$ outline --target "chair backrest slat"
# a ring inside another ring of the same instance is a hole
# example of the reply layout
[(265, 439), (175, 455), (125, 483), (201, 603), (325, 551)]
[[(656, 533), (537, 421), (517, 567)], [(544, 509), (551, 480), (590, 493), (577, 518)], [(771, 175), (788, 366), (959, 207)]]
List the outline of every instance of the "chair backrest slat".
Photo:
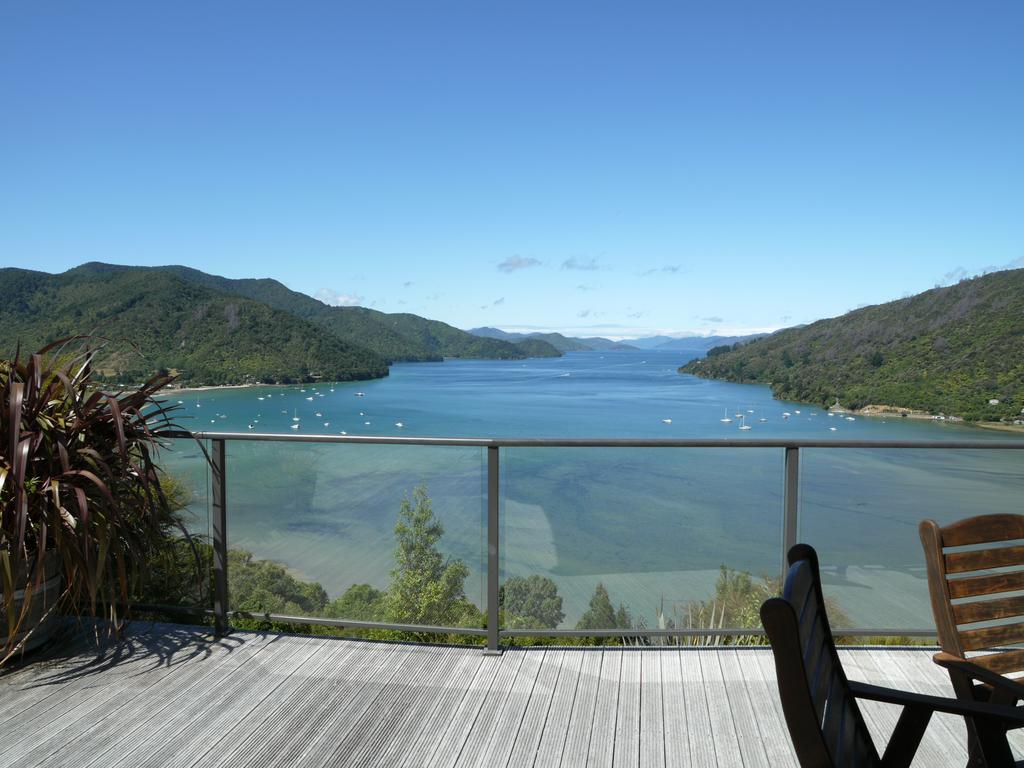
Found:
[(1013, 514), (991, 514), (960, 520), (942, 528), (943, 545), (947, 547), (966, 546), (988, 543), (995, 543), (1024, 538), (1024, 516)]
[(945, 555), (946, 569), (947, 573), (960, 573), (1006, 567), (1024, 565), (1024, 546), (1003, 547), (950, 553)]
[(965, 651), (970, 651), (996, 648), (1024, 642), (1024, 622), (976, 629), (963, 630), (959, 631), (961, 645)]
[(806, 545), (796, 545), (789, 552), (790, 565), (781, 597), (766, 600), (761, 609), (761, 617), (772, 644), (781, 698), (788, 726), (801, 766), (879, 766), (880, 760), (841, 665), (829, 625), (821, 589), (817, 558), (813, 549)]
[(994, 574), (948, 579), (948, 586), (950, 597), (954, 599), (981, 596), (999, 593), (1024, 590), (1024, 570)]
[(964, 624), (1008, 618), (1024, 615), (1024, 594), (996, 599), (953, 604), (952, 611), (957, 624)]

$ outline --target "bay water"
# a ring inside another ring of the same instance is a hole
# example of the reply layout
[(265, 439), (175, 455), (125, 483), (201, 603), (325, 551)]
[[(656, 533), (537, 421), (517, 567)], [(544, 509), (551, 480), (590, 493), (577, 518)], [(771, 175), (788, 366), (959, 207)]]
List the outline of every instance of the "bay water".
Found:
[[(673, 352), (572, 352), (561, 358), (518, 361), (451, 360), (440, 363), (395, 364), (386, 379), (363, 382), (175, 392), (179, 424), (192, 431), (462, 437), (648, 438), (790, 438), (879, 440), (982, 440), (997, 444), (1021, 436), (941, 421), (832, 415), (815, 406), (775, 400), (766, 386), (703, 380), (676, 372), (685, 359)], [(502, 577), (542, 574), (554, 580), (564, 601), (565, 627), (573, 627), (599, 584), (648, 626), (657, 626), (658, 613), (685, 624), (687, 604), (712, 597), (721, 566), (776, 578), (782, 563), (783, 449), (750, 448), (679, 449), (509, 448), (501, 450)], [(300, 577), (321, 582), (333, 599), (358, 582), (386, 588), (393, 567), (394, 527), (401, 500), (423, 484), (445, 531), (440, 547), (469, 566), (466, 594), (482, 608), (486, 599), (486, 448), (303, 444), (228, 441), (228, 545), (280, 562)], [(857, 626), (890, 629), (928, 628), (931, 621), (917, 522), (928, 516), (945, 523), (974, 513), (1023, 511), (1024, 451), (802, 449), (799, 538), (819, 549), (826, 589)], [(192, 524), (201, 533), (208, 529), (209, 474), (199, 448), (182, 442), (163, 456), (166, 468), (193, 489)]]

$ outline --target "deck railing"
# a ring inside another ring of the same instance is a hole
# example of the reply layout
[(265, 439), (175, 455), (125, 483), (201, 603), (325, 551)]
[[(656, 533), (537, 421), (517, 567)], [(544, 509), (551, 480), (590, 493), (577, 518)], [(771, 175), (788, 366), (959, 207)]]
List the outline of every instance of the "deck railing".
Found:
[[(561, 637), (751, 636), (764, 634), (760, 629), (745, 627), (645, 629), (510, 629), (499, 626), (499, 603), (501, 538), (500, 477), (502, 450), (511, 448), (722, 449), (781, 449), (783, 453), (782, 535), (779, 544), (779, 563), (784, 564), (786, 551), (796, 543), (800, 524), (801, 451), (808, 449), (868, 449), (1000, 451), (1024, 449), (1024, 440), (917, 440), (883, 441), (827, 439), (601, 439), (572, 438), (463, 438), (299, 435), (215, 432), (177, 433), (166, 435), (170, 438), (209, 441), (211, 486), (211, 525), (213, 556), (213, 607), (206, 612), (212, 614), (217, 633), (227, 632), (231, 626), (228, 599), (228, 545), (229, 503), (227, 484), (229, 469), (227, 443), (239, 442), (309, 443), (355, 445), (390, 445), (477, 448), (486, 449), (486, 628), (430, 626), (276, 614), (260, 614), (273, 621), (323, 625), (349, 629), (376, 629), (486, 637), (486, 652), (500, 652), (501, 639), (520, 636)], [(935, 636), (932, 628), (857, 627), (841, 630), (844, 636)]]

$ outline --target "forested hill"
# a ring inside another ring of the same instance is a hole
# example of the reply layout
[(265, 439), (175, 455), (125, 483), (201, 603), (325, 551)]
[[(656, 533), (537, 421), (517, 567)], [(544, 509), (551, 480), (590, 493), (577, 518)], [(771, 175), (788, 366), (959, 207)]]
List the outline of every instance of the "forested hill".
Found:
[(188, 281), (207, 286), (219, 291), (248, 297), (293, 314), (323, 327), (341, 339), (366, 347), (390, 361), (417, 361), (440, 360), (446, 357), (497, 359), (521, 359), (527, 357), (557, 357), (561, 353), (551, 345), (531, 345), (528, 349), (510, 341), (480, 338), (442, 322), (406, 313), (390, 314), (363, 307), (343, 307), (331, 306), (309, 296), (289, 289), (278, 281), (270, 279), (228, 279), (185, 267), (174, 266), (155, 268), (171, 271)]
[(331, 307), (271, 280), (230, 280), (183, 267), (130, 267), (90, 263), (57, 275), (18, 269), (0, 269), (0, 346), (9, 354), (20, 343), (23, 349), (34, 349), (63, 336), (91, 333), (117, 340), (100, 361), (104, 378), (119, 380), (140, 379), (161, 368), (179, 371), (182, 384), (214, 384), (303, 381), (318, 378), (337, 380), (374, 378), (387, 375), (387, 362), (398, 360), (439, 360), (444, 357), (519, 358), (560, 354), (548, 344), (532, 344), (527, 348), (508, 342), (480, 339), (443, 323), (409, 315), (389, 315), (358, 307)]
[(881, 305), (872, 306), (743, 344), (713, 348), (705, 359), (693, 361), (679, 370), (684, 373), (739, 382), (770, 383), (776, 397), (831, 406), (837, 398), (842, 406), (889, 405), (986, 421), (1019, 419), (1024, 405), (1024, 269), (993, 273)]
[(375, 353), (332, 336), (310, 322), (244, 297), (226, 295), (185, 281), (169, 273), (145, 271), (72, 271), (57, 275), (3, 268), (0, 272), (0, 324), (4, 355), (12, 353), (19, 343), (23, 351), (32, 351), (56, 339), (81, 334), (93, 334), (111, 339), (98, 361), (98, 374), (107, 381), (139, 381), (162, 369), (178, 372), (180, 384), (231, 384), (255, 382), (285, 383), (320, 378), (327, 380), (369, 379), (388, 375), (386, 361)]

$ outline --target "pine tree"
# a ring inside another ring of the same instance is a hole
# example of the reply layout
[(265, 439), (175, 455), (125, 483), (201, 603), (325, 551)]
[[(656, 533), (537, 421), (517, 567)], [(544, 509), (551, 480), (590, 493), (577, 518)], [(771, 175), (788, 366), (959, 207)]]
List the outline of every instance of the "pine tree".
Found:
[(392, 582), (384, 599), (384, 611), (387, 622), (442, 626), (458, 626), (475, 617), (476, 611), (464, 594), (464, 582), (468, 575), (468, 567), (460, 560), (447, 560), (436, 547), (444, 532), (443, 526), (434, 515), (426, 487), (422, 485), (414, 489), (413, 498), (403, 497), (395, 530), (397, 542), (395, 553), (396, 568), (391, 572)]
[(607, 590), (602, 583), (598, 583), (588, 609), (579, 620), (576, 628), (582, 630), (601, 630), (617, 628), (615, 611), (610, 600)]

